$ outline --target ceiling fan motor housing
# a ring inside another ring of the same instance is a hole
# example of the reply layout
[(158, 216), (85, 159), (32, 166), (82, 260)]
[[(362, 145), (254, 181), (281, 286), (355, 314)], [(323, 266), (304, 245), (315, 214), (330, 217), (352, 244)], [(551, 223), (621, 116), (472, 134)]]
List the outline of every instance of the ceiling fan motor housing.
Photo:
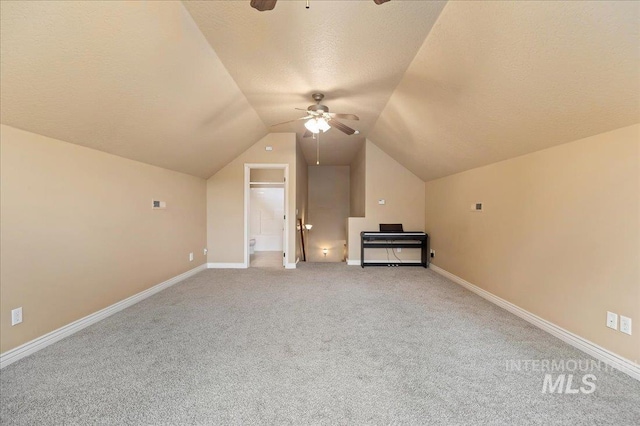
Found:
[(324, 97), (324, 94), (320, 93), (314, 93), (313, 92), (312, 97), (316, 102), (318, 104), (309, 106), (307, 109), (309, 112), (322, 113), (327, 113), (329, 112), (329, 108), (325, 105), (321, 105), (320, 103)]
[(314, 104), (316, 105), (310, 105), (307, 110), (312, 112), (321, 113), (327, 113), (329, 112), (329, 108), (327, 106), (318, 104)]

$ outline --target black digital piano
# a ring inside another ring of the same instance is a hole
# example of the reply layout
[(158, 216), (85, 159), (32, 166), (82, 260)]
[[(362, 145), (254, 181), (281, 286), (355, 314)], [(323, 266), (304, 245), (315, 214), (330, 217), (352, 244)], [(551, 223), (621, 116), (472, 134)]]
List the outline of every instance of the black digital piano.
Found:
[[(421, 266), (427, 269), (429, 262), (429, 236), (424, 232), (406, 232), (402, 231), (392, 232), (383, 232), (363, 231), (361, 234), (361, 267), (370, 266)], [(405, 248), (421, 249), (421, 261), (405, 261), (397, 259), (394, 253), (394, 258), (387, 261), (365, 261), (364, 253), (366, 248), (382, 248), (386, 249)]]

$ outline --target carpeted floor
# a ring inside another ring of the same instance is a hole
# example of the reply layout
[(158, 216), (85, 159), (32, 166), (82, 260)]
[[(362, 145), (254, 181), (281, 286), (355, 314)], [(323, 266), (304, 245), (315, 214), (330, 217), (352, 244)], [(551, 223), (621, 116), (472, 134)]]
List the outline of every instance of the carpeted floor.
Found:
[(431, 271), (420, 268), (362, 268), (335, 264), (302, 264), (298, 269), (207, 270), (189, 279), (0, 371), (2, 424), (37, 425), (62, 424), (156, 425), (217, 424), (497, 424), (595, 424), (640, 425), (640, 383), (617, 371), (574, 371), (573, 388), (578, 388), (585, 374), (594, 373), (594, 393), (542, 393), (545, 372), (537, 368), (513, 368), (517, 360), (580, 362), (591, 358)]

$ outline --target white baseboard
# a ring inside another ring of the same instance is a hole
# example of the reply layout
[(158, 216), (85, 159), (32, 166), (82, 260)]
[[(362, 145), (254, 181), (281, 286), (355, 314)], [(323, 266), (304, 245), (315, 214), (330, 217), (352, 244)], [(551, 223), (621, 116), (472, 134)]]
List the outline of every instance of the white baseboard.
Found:
[(355, 260), (349, 259), (347, 259), (347, 265), (352, 266), (360, 266), (360, 262), (361, 263), (359, 259), (353, 259)]
[(5, 352), (0, 355), (0, 369), (5, 367), (58, 341), (118, 312), (143, 300), (207, 268), (205, 263), (197, 267), (154, 286), (94, 313), (73, 322), (46, 334), (11, 350)]
[(285, 265), (285, 269), (296, 269), (296, 263), (286, 263)]
[(244, 263), (207, 263), (207, 268), (212, 269), (245, 269), (247, 268)]
[(636, 380), (640, 380), (640, 366), (632, 361), (622, 357), (594, 343), (550, 322), (515, 305), (437, 266), (431, 264), (430, 269), (439, 274), (477, 294), (487, 300), (521, 318), (576, 348), (613, 367), (627, 374)]

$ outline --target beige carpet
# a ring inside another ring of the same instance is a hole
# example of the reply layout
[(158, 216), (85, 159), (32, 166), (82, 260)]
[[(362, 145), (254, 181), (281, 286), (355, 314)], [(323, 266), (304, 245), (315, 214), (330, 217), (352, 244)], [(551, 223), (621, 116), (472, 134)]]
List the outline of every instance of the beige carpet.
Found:
[(227, 424), (422, 425), (433, 424), (550, 425), (640, 425), (640, 383), (617, 371), (575, 371), (573, 387), (578, 388), (584, 375), (592, 372), (596, 377), (594, 393), (542, 393), (545, 372), (508, 368), (510, 362), (526, 360), (565, 362), (591, 358), (429, 270), (421, 268), (362, 268), (333, 263), (300, 264), (297, 270), (254, 268), (243, 270), (207, 270), (0, 371), (0, 423), (8, 425), (210, 425)]

